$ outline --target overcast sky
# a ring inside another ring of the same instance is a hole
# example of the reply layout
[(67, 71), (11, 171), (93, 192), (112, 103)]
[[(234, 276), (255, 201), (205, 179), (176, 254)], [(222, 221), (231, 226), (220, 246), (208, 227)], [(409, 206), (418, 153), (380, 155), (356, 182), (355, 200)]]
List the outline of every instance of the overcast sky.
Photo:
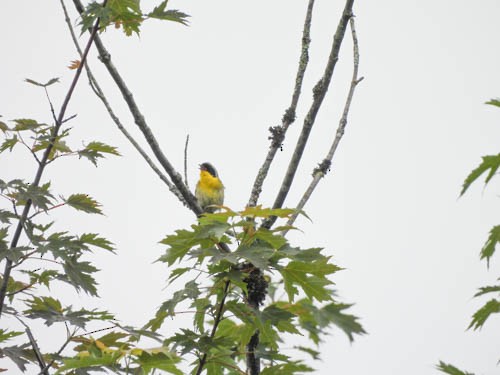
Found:
[[(478, 286), (494, 284), (500, 262), (493, 260), (489, 273), (477, 256), (490, 228), (499, 223), (498, 180), (485, 189), (478, 183), (463, 198), (457, 199), (463, 180), (483, 155), (500, 151), (500, 110), (482, 104), (488, 99), (500, 96), (500, 2), (384, 0), (354, 2), (361, 57), (360, 74), (366, 77), (356, 91), (347, 130), (333, 162), (332, 172), (323, 180), (305, 210), (313, 221), (297, 221), (303, 231), (290, 236), (290, 241), (307, 247), (320, 246), (345, 270), (332, 277), (342, 301), (355, 303), (353, 310), (369, 333), (352, 343), (337, 329), (321, 347), (323, 361), (315, 364), (319, 374), (433, 374), (435, 364), (441, 359), (477, 374), (497, 374), (499, 319), (493, 316), (481, 332), (465, 331), (471, 315), (483, 302), (471, 298)], [(189, 26), (153, 21), (145, 23), (140, 37), (125, 38), (119, 31), (109, 29), (103, 37), (115, 63), (129, 85), (168, 158), (181, 170), (185, 136), (190, 134), (189, 173), (191, 187), (196, 183), (198, 163), (210, 160), (217, 168), (226, 187), (226, 205), (240, 210), (248, 200), (251, 184), (268, 148), (267, 128), (278, 123), (291, 98), (307, 1), (283, 0), (242, 2), (231, 0), (210, 1), (172, 1), (170, 6), (192, 15)], [(98, 276), (102, 301), (125, 322), (141, 326), (172, 291), (164, 288), (168, 272), (164, 265), (151, 263), (165, 250), (157, 243), (167, 234), (190, 225), (195, 219), (169, 192), (117, 130), (83, 78), (67, 111), (78, 116), (71, 124), (73, 146), (96, 139), (119, 147), (123, 157), (104, 160), (97, 169), (86, 161), (62, 160), (47, 169), (44, 181), (51, 179), (56, 194), (88, 193), (102, 203), (106, 217), (89, 216), (64, 208), (53, 213), (60, 229), (101, 233), (117, 245), (117, 256), (96, 252), (95, 264), (102, 269)], [(30, 118), (50, 122), (50, 113), (42, 91), (23, 82), (25, 77), (41, 81), (60, 76), (61, 83), (51, 88), (52, 99), (58, 108), (74, 73), (66, 68), (76, 57), (58, 1), (3, 1), (0, 10), (1, 59), (0, 80), (0, 113), (5, 119)], [(343, 2), (317, 0), (313, 21), (310, 61), (296, 123), (292, 126), (265, 185), (261, 203), (271, 206), (311, 99), (311, 89), (322, 72)], [(352, 71), (352, 43), (348, 36), (341, 50), (341, 58), (286, 205), (293, 208), (309, 181), (312, 169), (325, 156), (334, 135)], [(90, 60), (98, 78), (123, 121), (134, 134), (139, 135), (117, 91), (93, 53)], [(33, 178), (35, 166), (28, 158), (7, 159), (3, 154), (0, 160), (0, 178)], [(40, 339), (42, 345), (55, 349), (58, 345), (47, 336)], [(71, 303), (100, 304), (82, 297)], [(144, 10), (152, 9), (154, 1), (142, 1)]]

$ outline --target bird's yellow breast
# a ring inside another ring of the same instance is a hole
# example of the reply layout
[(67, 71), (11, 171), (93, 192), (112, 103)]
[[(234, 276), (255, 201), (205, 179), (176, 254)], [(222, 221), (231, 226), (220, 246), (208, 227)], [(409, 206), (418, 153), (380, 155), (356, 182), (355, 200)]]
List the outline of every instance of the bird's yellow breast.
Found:
[(202, 190), (204, 193), (209, 195), (218, 194), (219, 191), (224, 188), (224, 187), (220, 179), (211, 175), (209, 172), (202, 170), (200, 173), (200, 179), (198, 183), (197, 188)]

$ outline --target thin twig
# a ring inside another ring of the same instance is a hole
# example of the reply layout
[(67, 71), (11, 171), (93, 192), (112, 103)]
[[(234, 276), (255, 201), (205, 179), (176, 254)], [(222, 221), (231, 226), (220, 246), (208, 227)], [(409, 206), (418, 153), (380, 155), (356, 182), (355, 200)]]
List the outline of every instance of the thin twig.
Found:
[(44, 85), (44, 90), (49, 104), (52, 116), (54, 121), (57, 122), (57, 118), (55, 112), (52, 102), (48, 93), (47, 87), (45, 86)]
[(87, 332), (85, 332), (75, 337), (81, 337), (89, 335), (100, 332), (105, 331), (116, 328), (118, 327), (116, 325), (112, 325), (114, 326), (111, 326), (95, 330)]
[(33, 283), (28, 284), (23, 287), (20, 289), (16, 291), (8, 293), (6, 293), (6, 296), (9, 297), (13, 296), (19, 293), (21, 293), (28, 289), (29, 289), (34, 286), (37, 282), (33, 282)]
[(184, 182), (188, 189), (189, 189), (187, 170), (188, 158), (188, 152), (189, 137), (189, 133), (186, 137), (185, 145), (184, 150)]
[[(177, 197), (185, 204), (185, 202), (182, 196), (170, 181), (166, 175), (162, 173), (144, 150), (123, 125), (121, 121), (114, 112), (90, 68), (88, 62), (84, 63), (90, 85), (95, 94), (103, 103), (110, 117), (117, 127), (143, 158), (150, 167), (157, 175)], [(60, 0), (61, 5), (65, 16), (65, 21), (68, 27), (74, 44), (80, 56), (83, 54), (80, 47), (66, 7), (64, 1)]]
[(17, 316), (14, 317), (25, 327), (25, 330), (30, 342), (34, 353), (38, 363), (41, 370), (40, 374), (47, 375), (49, 375), (48, 368), (46, 368), (46, 364), (42, 354), (41, 353), (37, 343), (28, 325), (21, 319)]
[(75, 115), (72, 115), (69, 117), (63, 120), (62, 123), (65, 123), (77, 117), (77, 114), (73, 114)]
[(67, 338), (66, 340), (60, 348), (55, 354), (53, 359), (46, 365), (38, 375), (44, 375), (46, 370), (48, 374), (48, 369), (53, 365), (55, 361), (57, 356), (59, 356), (69, 343), (74, 338), (78, 328), (73, 329), (73, 333), (69, 334), (69, 330), (67, 326), (66, 325), (67, 331)]
[(28, 220), (30, 220), (34, 218), (36, 216), (42, 213), (46, 213), (51, 210), (61, 207), (66, 205), (66, 202), (64, 202), (53, 206), (45, 210), (39, 210), (34, 213), (30, 216), (29, 215)]
[[(301, 212), (321, 179), (329, 172), (331, 165), (331, 161), (344, 134), (351, 104), (355, 89), (359, 83), (363, 80), (363, 77), (358, 78), (359, 58), (359, 51), (357, 35), (356, 33), (354, 17), (351, 17), (350, 21), (350, 25), (353, 42), (353, 73), (351, 82), (341, 118), (332, 144), (326, 156), (313, 173), (313, 178), (296, 208), (297, 208), (297, 212), (291, 216), (286, 225), (292, 226), (297, 217), (300, 210)], [(282, 232), (283, 236), (289, 231), (287, 230)]]
[(310, 31), (312, 20), (312, 13), (314, 4), (314, 0), (309, 0), (306, 16), (303, 29), (301, 53), (293, 91), (291, 103), (282, 118), (281, 126), (273, 127), (269, 129), (271, 133), (270, 138), (272, 142), (262, 166), (261, 166), (254, 182), (248, 206), (255, 206), (259, 198), (265, 178), (266, 178), (273, 160), (277, 152), (282, 146), (288, 127), (295, 121), (296, 113), (296, 109), (301, 92), (303, 79), (309, 60), (309, 46), (311, 41), (310, 36)]
[[(315, 122), (317, 114), (326, 95), (339, 55), (340, 48), (343, 40), (349, 19), (352, 17), (352, 9), (354, 0), (347, 0), (345, 4), (343, 12), (335, 33), (330, 53), (324, 73), (313, 89), (313, 101), (305, 118), (301, 132), (284, 178), (272, 208), (281, 208), (290, 189), (309, 137), (312, 128)], [(277, 219), (274, 216), (264, 222), (263, 227), (269, 229)]]
[[(216, 331), (219, 324), (222, 319), (223, 312), (225, 304), (225, 300), (228, 294), (230, 283), (229, 279), (225, 283), (224, 289), (222, 297), (214, 322), (210, 336), (211, 340), (215, 335)], [(199, 361), (199, 365), (195, 374), (200, 375), (206, 362), (208, 354), (209, 353), (205, 352), (202, 357)]]
[[(54, 126), (50, 140), (49, 145), (43, 154), (34, 179), (31, 185), (36, 187), (39, 186), (43, 173), (62, 124), (67, 108), (80, 76), (83, 67), (81, 64), (76, 71), (72, 82), (63, 102)], [(26, 203), (18, 223), (11, 242), (10, 249), (16, 248), (21, 235), (24, 224), (28, 217), (32, 205), (32, 201), (30, 198)], [(12, 268), (12, 260), (6, 259), (2, 283), (0, 287), (0, 317), (2, 312), (6, 294), (7, 286)], [(97, 34), (100, 19), (98, 18), (96, 21), (84, 51), (82, 58), (83, 63), (86, 59), (90, 48)], [(106, 5), (107, 0), (103, 0), (103, 6)]]
[[(125, 82), (112, 62), (110, 53), (108, 52), (99, 36), (96, 36), (95, 42), (99, 55), (100, 60), (105, 66), (121, 93), (133, 117), (136, 124), (139, 128), (151, 149), (157, 160), (164, 169), (177, 189), (189, 208), (199, 217), (203, 212), (192, 192), (187, 187), (183, 182), (181, 174), (177, 172), (165, 155), (160, 147), (158, 142), (151, 129), (147, 123), (132, 94)], [(80, 0), (72, 0), (78, 12), (81, 14), (84, 9)]]
[(40, 163), (40, 161), (38, 157), (31, 147), (25, 142), (20, 132), (17, 132), (17, 136), (20, 141), (20, 143), (26, 147), (30, 152), (34, 158), (37, 162), (38, 166)]

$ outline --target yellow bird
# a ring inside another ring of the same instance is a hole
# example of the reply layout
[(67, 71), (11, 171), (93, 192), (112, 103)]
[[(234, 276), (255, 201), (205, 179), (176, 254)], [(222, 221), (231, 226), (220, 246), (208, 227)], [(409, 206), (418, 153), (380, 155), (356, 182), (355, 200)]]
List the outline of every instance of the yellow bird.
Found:
[(199, 165), (200, 173), (200, 178), (196, 186), (195, 195), (199, 204), (204, 212), (211, 213), (215, 212), (218, 208), (217, 206), (222, 205), (224, 201), (224, 187), (218, 175), (217, 171), (213, 165), (207, 162), (206, 162)]

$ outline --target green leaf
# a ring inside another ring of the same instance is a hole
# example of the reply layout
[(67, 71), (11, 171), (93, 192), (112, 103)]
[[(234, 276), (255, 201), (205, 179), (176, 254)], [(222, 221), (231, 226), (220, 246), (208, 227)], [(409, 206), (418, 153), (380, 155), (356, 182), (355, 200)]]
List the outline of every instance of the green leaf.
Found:
[(282, 302), (277, 302), (276, 305), (281, 308), (289, 311), (298, 317), (298, 325), (309, 333), (310, 338), (317, 346), (321, 341), (321, 335), (325, 335), (328, 327), (334, 325), (340, 328), (348, 337), (350, 341), (353, 341), (354, 334), (361, 335), (366, 333), (362, 326), (358, 322), (358, 318), (352, 315), (343, 312), (352, 305), (332, 302), (320, 308), (312, 304), (310, 300), (303, 299), (293, 304)]
[(89, 4), (81, 15), (81, 21), (80, 23), (82, 26), (81, 34), (92, 28), (97, 18), (100, 18), (100, 27), (104, 28), (111, 22), (110, 17), (112, 13), (111, 9), (108, 6), (104, 7), (100, 4), (94, 1)]
[(235, 256), (242, 258), (252, 263), (256, 267), (264, 270), (268, 268), (269, 264), (269, 259), (274, 255), (275, 251), (274, 249), (269, 247), (264, 244), (260, 244), (255, 242), (250, 246), (241, 245), (237, 250), (232, 253), (227, 255), (228, 260)]
[(489, 301), (473, 314), (473, 317), (467, 329), (473, 328), (475, 330), (482, 328), (486, 321), (490, 316), (492, 314), (496, 313), (500, 313), (500, 300), (492, 299)]
[(489, 101), (485, 102), (485, 104), (500, 107), (500, 99), (490, 99)]
[(102, 214), (100, 207), (101, 205), (95, 200), (86, 194), (74, 194), (64, 200), (66, 204), (78, 210), (90, 213)]
[(440, 363), (435, 367), (439, 370), (444, 373), (451, 375), (474, 375), (473, 373), (467, 372), (462, 371), (452, 365), (444, 363), (445, 362), (440, 361)]
[(26, 365), (31, 362), (34, 362), (35, 360), (33, 352), (29, 343), (26, 344), (0, 348), (0, 357), (7, 357), (15, 363), (16, 365), (23, 373), (26, 372)]
[(13, 120), (16, 125), (13, 129), (15, 131), (20, 131), (31, 130), (35, 129), (44, 124), (39, 124), (36, 120), (30, 119), (17, 119)]
[(32, 152), (36, 152), (47, 149), (51, 144), (52, 146), (51, 152), (49, 158), (51, 161), (58, 152), (63, 154), (72, 152), (71, 148), (67, 145), (65, 141), (59, 136), (53, 141), (49, 140), (41, 140), (32, 147)]
[(4, 142), (0, 145), (0, 153), (8, 149), (10, 150), (8, 151), (12, 151), (13, 147), (18, 143), (18, 139), (17, 135), (13, 135), (12, 138), (6, 138)]
[(300, 374), (306, 372), (313, 372), (314, 369), (304, 364), (299, 361), (294, 361), (296, 362), (291, 362), (287, 363), (279, 364), (267, 367), (259, 374), (264, 375), (274, 375), (278, 374), (283, 375), (291, 375)]
[(84, 329), (87, 323), (93, 320), (99, 320), (108, 321), (114, 319), (113, 315), (105, 311), (91, 310), (82, 309), (74, 311), (72, 310), (71, 306), (64, 308), (59, 300), (47, 296), (39, 297), (34, 296), (31, 300), (27, 300), (26, 303), (29, 308), (23, 312), (31, 319), (43, 319), (46, 325), (50, 326), (55, 323), (60, 322), (66, 322)]
[(199, 219), (200, 224), (194, 227), (196, 234), (196, 239), (213, 239), (219, 241), (224, 236), (226, 231), (230, 228), (229, 224), (225, 222), (221, 222), (217, 217), (214, 221), (214, 218), (208, 215)]
[(205, 318), (206, 313), (212, 309), (213, 307), (210, 301), (210, 299), (206, 298), (198, 298), (193, 301), (194, 302), (190, 305), (196, 309), (195, 315), (193, 321), (195, 328), (201, 333), (205, 332), (204, 326)]
[(260, 229), (255, 232), (254, 236), (259, 239), (267, 243), (273, 247), (275, 249), (279, 249), (288, 242), (287, 241), (283, 236), (273, 234), (273, 232), (264, 228), (258, 228)]
[(178, 304), (183, 301), (187, 299), (196, 300), (201, 293), (196, 282), (193, 280), (185, 284), (184, 289), (179, 290), (174, 293), (171, 299), (164, 302), (161, 306), (159, 310), (164, 311), (169, 315), (175, 315), (175, 309)]
[(465, 180), (461, 191), (460, 196), (464, 194), (473, 182), (479, 178), (482, 174), (488, 172), (488, 173), (485, 179), (485, 184), (487, 184), (495, 174), (500, 166), (500, 154), (496, 155), (491, 155), (483, 156), (481, 164), (470, 173)]
[(282, 208), (280, 209), (264, 208), (263, 209), (261, 205), (257, 205), (259, 206), (247, 207), (238, 214), (243, 217), (253, 217), (268, 218), (271, 216), (276, 216), (280, 218), (288, 218), (297, 211), (294, 209)]
[(174, 353), (169, 353), (167, 354), (163, 352), (155, 353), (150, 353), (143, 351), (139, 357), (133, 361), (138, 364), (143, 372), (147, 374), (156, 369), (162, 370), (175, 375), (183, 375), (183, 372), (181, 371), (175, 366), (180, 360)]
[(97, 159), (105, 157), (105, 154), (109, 154), (113, 155), (120, 156), (120, 154), (117, 149), (118, 148), (103, 143), (94, 141), (87, 144), (83, 150), (78, 151), (79, 158), (84, 157), (90, 160), (93, 164), (97, 166)]
[(496, 246), (500, 241), (500, 225), (493, 227), (490, 231), (488, 238), (485, 243), (480, 253), (480, 259), (486, 259), (488, 267), (489, 267), (490, 258), (492, 257), (495, 251), (496, 247)]
[(42, 84), (30, 79), (25, 79), (25, 82), (32, 84), (36, 86), (45, 87), (47, 87), (57, 82), (59, 82), (59, 78), (53, 78), (46, 82), (48, 83)]
[(260, 314), (260, 318), (265, 321), (269, 321), (274, 326), (281, 332), (287, 332), (296, 334), (300, 334), (300, 332), (297, 328), (293, 321), (295, 318), (295, 314), (293, 314), (289, 311), (281, 308), (274, 304), (265, 308)]
[(194, 232), (186, 230), (176, 230), (174, 235), (169, 235), (159, 242), (168, 246), (165, 254), (158, 259), (158, 261), (165, 262), (170, 266), (177, 261), (180, 261), (187, 253), (191, 248), (199, 244), (200, 240), (196, 238), (196, 234)]
[(192, 267), (186, 267), (182, 268), (177, 268), (171, 271), (169, 275), (169, 282), (171, 283), (181, 276), (185, 273), (193, 269)]
[(119, 328), (123, 330), (129, 334), (129, 341), (132, 342), (137, 342), (142, 336), (150, 338), (158, 342), (162, 342), (161, 337), (161, 336), (149, 330), (142, 329), (138, 329), (130, 326), (125, 326), (118, 324), (115, 320), (114, 324)]
[(10, 224), (10, 219), (14, 219), (18, 217), (15, 213), (8, 211), (9, 210), (0, 209), (0, 223)]
[(89, 294), (93, 296), (98, 296), (97, 291), (97, 283), (91, 275), (99, 270), (89, 262), (84, 261), (84, 262), (78, 261), (76, 256), (72, 257), (67, 259), (63, 264), (63, 268), (65, 272), (64, 278), (60, 278), (74, 287), (78, 291), (82, 290)]
[(321, 353), (317, 351), (307, 347), (301, 346), (294, 346), (295, 349), (299, 350), (308, 354), (312, 357), (313, 360), (319, 360), (321, 359), (320, 356)]
[(25, 273), (25, 274), (29, 275), (31, 284), (41, 284), (49, 288), (50, 284), (50, 281), (59, 277), (60, 273), (55, 270), (43, 270), (40, 274), (36, 271), (22, 270), (21, 272)]
[(79, 357), (73, 358), (67, 358), (63, 359), (63, 365), (59, 368), (55, 374), (59, 374), (66, 373), (67, 370), (76, 369), (88, 369), (97, 370), (101, 369), (104, 370), (104, 367), (111, 366), (115, 365), (122, 356), (122, 353), (119, 351), (115, 351), (110, 353), (100, 352), (99, 355), (93, 355), (93, 354), (86, 356), (83, 355)]
[(14, 337), (24, 334), (24, 332), (14, 331), (7, 331), (3, 329), (0, 329), (0, 342), (3, 342), (8, 340)]
[[(0, 254), (4, 252), (8, 252), (9, 250), (9, 245), (6, 240), (6, 239), (8, 235), (8, 227), (3, 227), (5, 228), (0, 228)], [(3, 259), (4, 257), (5, 256), (0, 256), (0, 259)]]
[(5, 134), (5, 132), (10, 130), (8, 126), (4, 122), (0, 121), (0, 131), (4, 132)]
[(495, 285), (497, 286), (488, 286), (479, 288), (479, 291), (473, 296), (476, 297), (487, 294), (487, 293), (500, 292), (500, 285)]
[(177, 333), (171, 336), (165, 340), (165, 343), (168, 344), (172, 343), (174, 351), (178, 347), (182, 348), (180, 352), (181, 356), (186, 354), (192, 351), (192, 350), (200, 348), (201, 337), (202, 338), (207, 336), (200, 335), (190, 330), (186, 329), (181, 329), (181, 333)]
[(60, 302), (60, 301), (51, 297), (38, 297), (34, 296), (31, 300), (26, 301), (27, 306), (28, 304), (29, 309), (25, 310), (24, 313), (28, 317), (32, 319), (39, 318), (45, 320), (45, 324), (48, 326), (52, 325), (54, 322), (65, 321), (64, 316), (64, 311)]
[(325, 287), (333, 283), (324, 276), (337, 271), (338, 267), (325, 261), (320, 261), (309, 263), (291, 261), (288, 265), (278, 270), (283, 275), (284, 286), (290, 301), (294, 301), (294, 296), (299, 293), (295, 285), (298, 285), (310, 299), (314, 298), (321, 302), (322, 301), (331, 300), (332, 296), (332, 292)]
[(163, 20), (172, 21), (180, 23), (184, 25), (189, 25), (187, 20), (190, 16), (184, 13), (177, 10), (166, 10), (166, 5), (167, 7), (168, 0), (164, 0), (162, 3), (153, 9), (153, 11), (147, 14), (148, 17)]
[(343, 311), (351, 307), (353, 304), (331, 303), (322, 308), (323, 316), (325, 317), (344, 332), (352, 343), (354, 340), (354, 334), (362, 335), (366, 333), (362, 326), (358, 323), (358, 318), (353, 315), (343, 313)]
[(17, 205), (25, 205), (28, 200), (31, 200), (33, 206), (41, 209), (45, 211), (49, 209), (49, 206), (51, 206), (54, 198), (49, 190), (50, 186), (50, 182), (49, 182), (41, 186), (36, 186), (31, 184), (27, 185), (19, 185), (17, 189), (17, 193), (13, 194)]
[(79, 237), (79, 241), (83, 242), (83, 243), (87, 244), (107, 250), (111, 251), (115, 250), (114, 249), (113, 243), (106, 239), (102, 237), (99, 237), (99, 235), (94, 233), (84, 233)]

